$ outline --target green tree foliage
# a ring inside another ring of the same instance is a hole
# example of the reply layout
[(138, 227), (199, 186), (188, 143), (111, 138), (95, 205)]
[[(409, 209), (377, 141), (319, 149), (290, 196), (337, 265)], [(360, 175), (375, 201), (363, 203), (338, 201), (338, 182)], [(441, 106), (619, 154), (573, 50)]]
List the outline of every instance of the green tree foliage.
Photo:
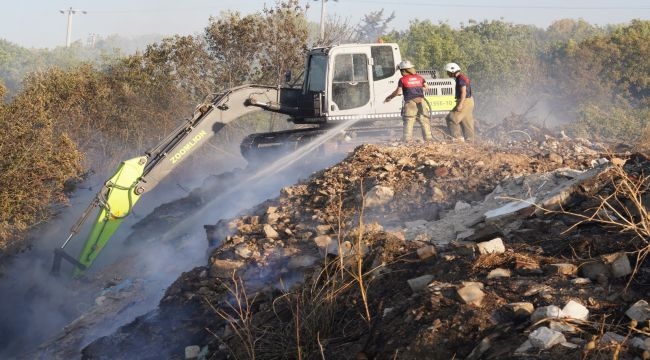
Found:
[(285, 71), (302, 69), (303, 56), (307, 46), (308, 28), (303, 11), (296, 0), (278, 1), (276, 8), (266, 9), (262, 12), (243, 17), (237, 12), (225, 12), (218, 18), (211, 18), (205, 33), (211, 55), (215, 58), (217, 69), (217, 87), (223, 89), (246, 83), (276, 84), (280, 82)]
[(606, 30), (600, 27), (591, 24), (581, 19), (577, 20), (573, 19), (561, 19), (553, 22), (547, 29), (543, 36), (545, 41), (552, 44), (561, 44), (570, 41), (579, 42), (587, 39), (606, 34)]
[(54, 205), (67, 202), (64, 191), (66, 183), (78, 177), (82, 170), (82, 155), (78, 150), (75, 143), (64, 133), (60, 131), (58, 124), (48, 113), (48, 102), (33, 98), (28, 94), (17, 96), (11, 104), (0, 106), (0, 187), (0, 254), (10, 246), (16, 246), (17, 242), (30, 227), (47, 220), (53, 215)]
[(8, 97), (13, 97), (20, 89), (22, 85), (22, 80), (32, 72), (44, 71), (55, 66), (62, 69), (69, 69), (87, 62), (91, 62), (96, 64), (118, 58), (123, 55), (118, 49), (114, 48), (109, 50), (103, 48), (83, 46), (79, 41), (74, 43), (68, 48), (62, 46), (52, 49), (27, 49), (14, 44), (5, 40), (0, 39), (0, 79), (2, 79), (7, 87)]
[(636, 139), (645, 124), (640, 112), (650, 104), (650, 66), (646, 60), (650, 53), (650, 21), (634, 20), (629, 25), (613, 28), (612, 32), (585, 39), (580, 42), (569, 40), (561, 46), (556, 46), (549, 52), (548, 61), (553, 69), (562, 69), (551, 73), (558, 85), (558, 96), (570, 100), (563, 110), (577, 119), (575, 127), (578, 131), (584, 132), (588, 130), (591, 135), (615, 141), (628, 141)]
[(164, 39), (158, 43), (154, 43), (148, 46), (142, 57), (142, 67), (152, 78), (157, 79), (163, 78), (177, 86), (181, 92), (185, 93), (196, 102), (201, 101), (212, 92), (216, 74), (216, 64), (208, 52), (207, 43), (200, 37), (177, 35), (173, 37)]

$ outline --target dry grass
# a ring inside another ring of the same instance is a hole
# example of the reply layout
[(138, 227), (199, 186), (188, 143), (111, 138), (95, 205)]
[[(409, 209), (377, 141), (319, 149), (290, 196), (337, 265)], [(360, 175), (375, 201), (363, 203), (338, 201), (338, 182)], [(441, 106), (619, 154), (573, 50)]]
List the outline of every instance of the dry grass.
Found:
[(598, 205), (587, 214), (568, 213), (580, 219), (577, 223), (567, 230), (569, 231), (582, 224), (589, 223), (598, 224), (612, 231), (631, 235), (636, 250), (632, 252), (636, 257), (635, 267), (632, 274), (636, 273), (650, 254), (650, 214), (648, 201), (650, 201), (650, 174), (629, 174), (622, 165), (613, 165), (614, 176), (612, 181), (613, 191), (605, 195), (597, 195)]

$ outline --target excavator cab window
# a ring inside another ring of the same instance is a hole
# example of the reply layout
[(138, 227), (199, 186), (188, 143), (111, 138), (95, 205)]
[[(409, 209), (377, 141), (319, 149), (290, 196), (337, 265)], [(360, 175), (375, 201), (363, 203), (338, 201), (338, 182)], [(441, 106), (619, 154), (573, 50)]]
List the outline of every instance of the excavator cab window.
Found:
[(321, 92), (325, 91), (327, 61), (327, 57), (323, 55), (313, 55), (309, 57), (308, 72), (305, 82), (305, 93), (314, 92)]
[(396, 67), (393, 50), (391, 46), (373, 46), (371, 49), (371, 55), (373, 59), (373, 80), (376, 81), (381, 80), (392, 77), (396, 71)]
[(368, 58), (366, 54), (360, 53), (355, 54), (340, 54), (335, 56), (334, 67), (334, 73), (332, 87), (332, 100), (340, 110), (352, 109), (366, 105), (370, 99), (370, 87), (368, 73)]

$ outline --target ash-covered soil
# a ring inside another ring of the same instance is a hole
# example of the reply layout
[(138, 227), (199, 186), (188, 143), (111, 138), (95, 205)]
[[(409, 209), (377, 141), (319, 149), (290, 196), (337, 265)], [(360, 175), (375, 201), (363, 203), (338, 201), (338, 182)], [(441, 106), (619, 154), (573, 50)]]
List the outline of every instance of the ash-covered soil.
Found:
[(648, 218), (650, 159), (641, 153), (609, 148), (581, 139), (556, 138), (541, 135), (537, 139), (501, 144), (435, 143), (360, 145), (343, 161), (289, 187), (274, 197), (232, 218), (204, 225), (210, 248), (208, 261), (181, 275), (166, 291), (157, 309), (84, 347), (83, 359), (562, 359), (646, 359), (650, 357), (648, 290), (650, 285), (648, 262)]

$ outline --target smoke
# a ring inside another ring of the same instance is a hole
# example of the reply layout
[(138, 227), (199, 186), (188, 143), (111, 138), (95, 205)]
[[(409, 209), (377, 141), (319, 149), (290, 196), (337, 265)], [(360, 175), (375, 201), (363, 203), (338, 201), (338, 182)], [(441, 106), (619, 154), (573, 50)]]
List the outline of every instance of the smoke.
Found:
[[(216, 223), (220, 219), (227, 219), (269, 198), (277, 196), (281, 188), (333, 163), (343, 157), (304, 156), (314, 148), (298, 149), (300, 156), (292, 154), (271, 164), (267, 168), (233, 171), (236, 166), (241, 165), (241, 159), (221, 162), (193, 160), (171, 174), (154, 189), (143, 196), (83, 279), (79, 280), (71, 278), (72, 266), (64, 261), (60, 277), (50, 276), (54, 249), (60, 246), (67, 237), (71, 227), (91, 201), (108, 176), (95, 175), (83, 184), (71, 200), (71, 205), (54, 221), (41, 227), (34, 237), (32, 249), (15, 257), (8, 266), (0, 283), (0, 358), (29, 358), (55, 355), (60, 358), (76, 357), (81, 349), (96, 338), (106, 335), (135, 318), (155, 308), (169, 285), (183, 272), (204, 264), (208, 245), (203, 225)], [(164, 209), (174, 209), (174, 203), (193, 194), (191, 189), (203, 187), (222, 179), (218, 175), (228, 171), (233, 173), (226, 184), (215, 184), (219, 190), (212, 194), (202, 191), (202, 202), (189, 209), (182, 208), (164, 213), (161, 204), (169, 203)], [(92, 221), (88, 221), (65, 249), (68, 254), (76, 256), (85, 239)], [(156, 219), (158, 225), (144, 233), (132, 230), (134, 226), (148, 217)]]

